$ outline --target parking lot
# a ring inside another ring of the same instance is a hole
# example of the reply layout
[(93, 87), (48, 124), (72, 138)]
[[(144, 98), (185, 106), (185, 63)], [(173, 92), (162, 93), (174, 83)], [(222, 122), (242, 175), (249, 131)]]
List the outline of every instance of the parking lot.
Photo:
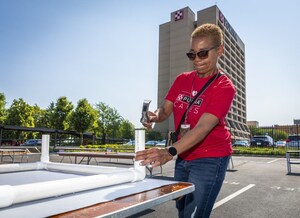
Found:
[[(234, 169), (228, 171), (221, 191), (218, 197), (210, 218), (254, 218), (261, 217), (284, 218), (300, 217), (300, 165), (292, 165), (292, 174), (287, 176), (287, 166), (285, 158), (251, 157), (233, 156)], [(160, 217), (177, 217), (175, 206), (175, 202), (171, 201), (153, 208), (131, 217), (141, 217), (145, 218)], [(157, 170), (154, 178), (166, 179), (172, 177), (173, 173), (173, 165), (169, 164), (164, 166), (162, 176)]]

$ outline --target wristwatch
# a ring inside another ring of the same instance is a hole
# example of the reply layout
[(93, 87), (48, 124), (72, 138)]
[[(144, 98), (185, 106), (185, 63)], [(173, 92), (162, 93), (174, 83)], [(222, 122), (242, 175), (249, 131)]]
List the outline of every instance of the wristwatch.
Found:
[(177, 149), (175, 147), (171, 146), (170, 146), (166, 148), (169, 154), (170, 155), (174, 158), (172, 159), (176, 159), (177, 157)]

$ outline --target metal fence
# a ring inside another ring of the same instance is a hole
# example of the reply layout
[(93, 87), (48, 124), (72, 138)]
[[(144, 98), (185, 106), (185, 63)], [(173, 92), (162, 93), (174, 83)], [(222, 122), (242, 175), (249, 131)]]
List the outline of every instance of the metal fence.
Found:
[(250, 134), (250, 141), (253, 136), (258, 135), (266, 135), (270, 136), (273, 140), (273, 147), (277, 147), (282, 142), (287, 144), (283, 145), (288, 149), (293, 150), (300, 150), (300, 127), (299, 123), (294, 125), (277, 125), (269, 126), (257, 127), (249, 126)]

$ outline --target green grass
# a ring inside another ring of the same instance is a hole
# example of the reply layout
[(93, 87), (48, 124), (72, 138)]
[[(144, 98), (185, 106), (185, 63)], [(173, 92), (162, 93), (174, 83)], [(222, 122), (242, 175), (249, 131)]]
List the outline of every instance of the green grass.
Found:
[(256, 155), (280, 155), (284, 156), (286, 152), (286, 149), (284, 148), (274, 148), (274, 149), (271, 147), (246, 147), (238, 146), (233, 148), (234, 150), (234, 154), (239, 154)]

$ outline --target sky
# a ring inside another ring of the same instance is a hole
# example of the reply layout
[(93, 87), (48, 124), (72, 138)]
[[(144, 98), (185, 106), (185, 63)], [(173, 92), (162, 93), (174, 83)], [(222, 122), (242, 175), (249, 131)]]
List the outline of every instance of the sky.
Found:
[(300, 1), (296, 0), (277, 1), (269, 0), (253, 0), (249, 1), (229, 0), (212, 1), (208, 0), (183, 1), (175, 0), (153, 1), (139, 0), (50, 0), (0, 0), (0, 93), (4, 93), (7, 103), (5, 107), (9, 108), (14, 99), (22, 98), (30, 105), (37, 105), (44, 109), (63, 95), (76, 106), (79, 99), (86, 98), (92, 106), (101, 102), (117, 110), (123, 118), (133, 123), (136, 128), (141, 127), (140, 121), (143, 100), (152, 100), (149, 110), (155, 110), (157, 106), (158, 52), (159, 25), (170, 21), (170, 13), (188, 6), (195, 13), (210, 6), (217, 5), (245, 45), (247, 121), (258, 121), (260, 126), (293, 124), (293, 119), (300, 119), (300, 103), (299, 98), (300, 84), (300, 74), (297, 63), (300, 59), (299, 27), (300, 13)]

